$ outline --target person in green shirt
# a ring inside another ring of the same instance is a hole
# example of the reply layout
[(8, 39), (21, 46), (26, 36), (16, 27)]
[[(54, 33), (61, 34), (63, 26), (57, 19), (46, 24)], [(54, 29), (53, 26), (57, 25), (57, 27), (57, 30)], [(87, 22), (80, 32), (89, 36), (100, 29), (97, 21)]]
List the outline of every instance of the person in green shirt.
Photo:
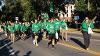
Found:
[(32, 24), (32, 31), (35, 37), (34, 36), (33, 43), (34, 45), (38, 46), (37, 39), (38, 41), (38, 35), (40, 28), (38, 22), (37, 24), (37, 20), (34, 21), (36, 22)]
[(58, 19), (57, 17), (56, 20), (54, 22), (54, 26), (56, 30), (56, 31), (60, 31), (60, 29), (61, 23)]
[(89, 48), (90, 40), (91, 36), (92, 35), (88, 33), (89, 28), (89, 26), (92, 30), (94, 27), (93, 23), (87, 16), (83, 22), (82, 23), (82, 27), (81, 25), (82, 32), (84, 39), (84, 43), (85, 47), (84, 47), (87, 51)]
[(14, 24), (14, 29), (15, 31), (19, 31), (19, 24), (17, 23)]
[(56, 29), (55, 31), (53, 20), (51, 20), (50, 26), (49, 24), (47, 28), (49, 28), (47, 30), (49, 35), (50, 41), (48, 43), (48, 48), (51, 43), (53, 48), (54, 48), (55, 42), (55, 35)]
[(21, 35), (21, 39), (24, 40), (26, 35), (25, 33), (27, 30), (27, 25), (26, 27), (25, 23), (22, 23), (20, 27)]
[(47, 21), (45, 19), (44, 22), (42, 24), (43, 34), (43, 38), (47, 38), (47, 29), (46, 31), (47, 27)]
[(62, 38), (62, 40), (67, 40), (67, 35), (66, 28), (68, 28), (66, 23), (64, 18), (61, 23), (61, 27), (60, 27)]
[(60, 32), (61, 21), (57, 20), (59, 19), (57, 17), (54, 22), (54, 26), (56, 31), (57, 34), (58, 32), (58, 38), (56, 34), (56, 41), (58, 41), (59, 40)]
[[(20, 28), (19, 23), (17, 22), (14, 23), (15, 36), (17, 37), (17, 40), (20, 35), (20, 33), (19, 33), (19, 28)], [(17, 37), (18, 36), (18, 37)]]
[(8, 27), (7, 28), (9, 32), (10, 35), (9, 38), (11, 41), (12, 42), (14, 43), (15, 42), (15, 38), (14, 31), (15, 33), (14, 26), (12, 24), (14, 23), (9, 23)]

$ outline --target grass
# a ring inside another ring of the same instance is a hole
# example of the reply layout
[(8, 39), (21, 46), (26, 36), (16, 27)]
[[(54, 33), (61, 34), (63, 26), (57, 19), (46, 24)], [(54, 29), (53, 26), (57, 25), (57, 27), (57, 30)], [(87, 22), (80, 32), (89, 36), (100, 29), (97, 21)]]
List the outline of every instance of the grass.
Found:
[(100, 33), (100, 29), (93, 29), (94, 32), (99, 33)]
[[(73, 32), (78, 31), (78, 29), (70, 28), (69, 27), (68, 32)], [(100, 29), (94, 29), (92, 30), (96, 33), (100, 33)]]

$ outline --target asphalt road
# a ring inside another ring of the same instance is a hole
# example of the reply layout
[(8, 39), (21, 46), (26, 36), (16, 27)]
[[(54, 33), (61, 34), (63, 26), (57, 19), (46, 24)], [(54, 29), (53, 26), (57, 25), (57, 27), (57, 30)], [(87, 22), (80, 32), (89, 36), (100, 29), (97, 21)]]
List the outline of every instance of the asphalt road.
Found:
[[(51, 48), (53, 47), (47, 47), (48, 40), (43, 40), (39, 42), (39, 46), (37, 47), (32, 44), (32, 39), (30, 38), (24, 41), (23, 40), (19, 40), (13, 44), (11, 44), (5, 47), (1, 50), (0, 49), (0, 53), (1, 51), (0, 56), (10, 56), (11, 54), (15, 54), (12, 56), (99, 56), (100, 54), (99, 55), (100, 51), (100, 41), (98, 40), (96, 40), (92, 39), (91, 42), (90, 46), (90, 50), (88, 50), (88, 51), (81, 48), (81, 46), (74, 41), (72, 40), (74, 39), (78, 40), (83, 43), (83, 39), (79, 36), (77, 35), (73, 36), (75, 35), (69, 35), (68, 40), (67, 42), (61, 43), (63, 42), (58, 43), (55, 47), (57, 48), (53, 49)], [(3, 35), (2, 37), (4, 37)]]

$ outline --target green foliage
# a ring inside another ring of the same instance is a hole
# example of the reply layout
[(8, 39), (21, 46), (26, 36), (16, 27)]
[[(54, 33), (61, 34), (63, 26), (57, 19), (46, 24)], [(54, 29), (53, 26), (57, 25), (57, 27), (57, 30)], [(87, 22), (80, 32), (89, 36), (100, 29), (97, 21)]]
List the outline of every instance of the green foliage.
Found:
[[(35, 11), (33, 7), (35, 6), (32, 5), (32, 1), (30, 0), (16, 0), (15, 2), (11, 0), (6, 0), (6, 3), (4, 4), (6, 4), (3, 8), (3, 13), (7, 15), (14, 16), (18, 16), (22, 18), (23, 20), (27, 21), (29, 21), (31, 17), (34, 17), (32, 16), (36, 15)], [(23, 18), (24, 18), (25, 19), (23, 19)]]
[(32, 9), (32, 5), (30, 0), (19, 0), (21, 4), (23, 11), (24, 15), (23, 13), (23, 20), (28, 21), (29, 21), (30, 15), (31, 17), (32, 12), (31, 7)]
[(75, 2), (75, 5), (76, 11), (85, 11), (87, 9), (87, 5), (86, 5), (84, 0), (79, 0)]

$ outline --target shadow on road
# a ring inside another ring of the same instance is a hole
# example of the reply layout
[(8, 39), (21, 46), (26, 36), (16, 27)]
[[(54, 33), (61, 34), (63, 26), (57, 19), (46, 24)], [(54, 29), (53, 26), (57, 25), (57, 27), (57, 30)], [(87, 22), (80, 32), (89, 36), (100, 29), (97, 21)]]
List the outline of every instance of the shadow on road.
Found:
[(70, 38), (70, 40), (71, 40), (80, 46), (80, 47), (85, 48), (85, 45), (79, 40), (74, 38)]
[(11, 46), (12, 44), (13, 43), (6, 39), (1, 39), (0, 42), (0, 56), (18, 56), (19, 51), (16, 52)]
[(29, 51), (26, 53), (27, 54), (23, 56), (30, 56), (31, 52), (32, 51)]

